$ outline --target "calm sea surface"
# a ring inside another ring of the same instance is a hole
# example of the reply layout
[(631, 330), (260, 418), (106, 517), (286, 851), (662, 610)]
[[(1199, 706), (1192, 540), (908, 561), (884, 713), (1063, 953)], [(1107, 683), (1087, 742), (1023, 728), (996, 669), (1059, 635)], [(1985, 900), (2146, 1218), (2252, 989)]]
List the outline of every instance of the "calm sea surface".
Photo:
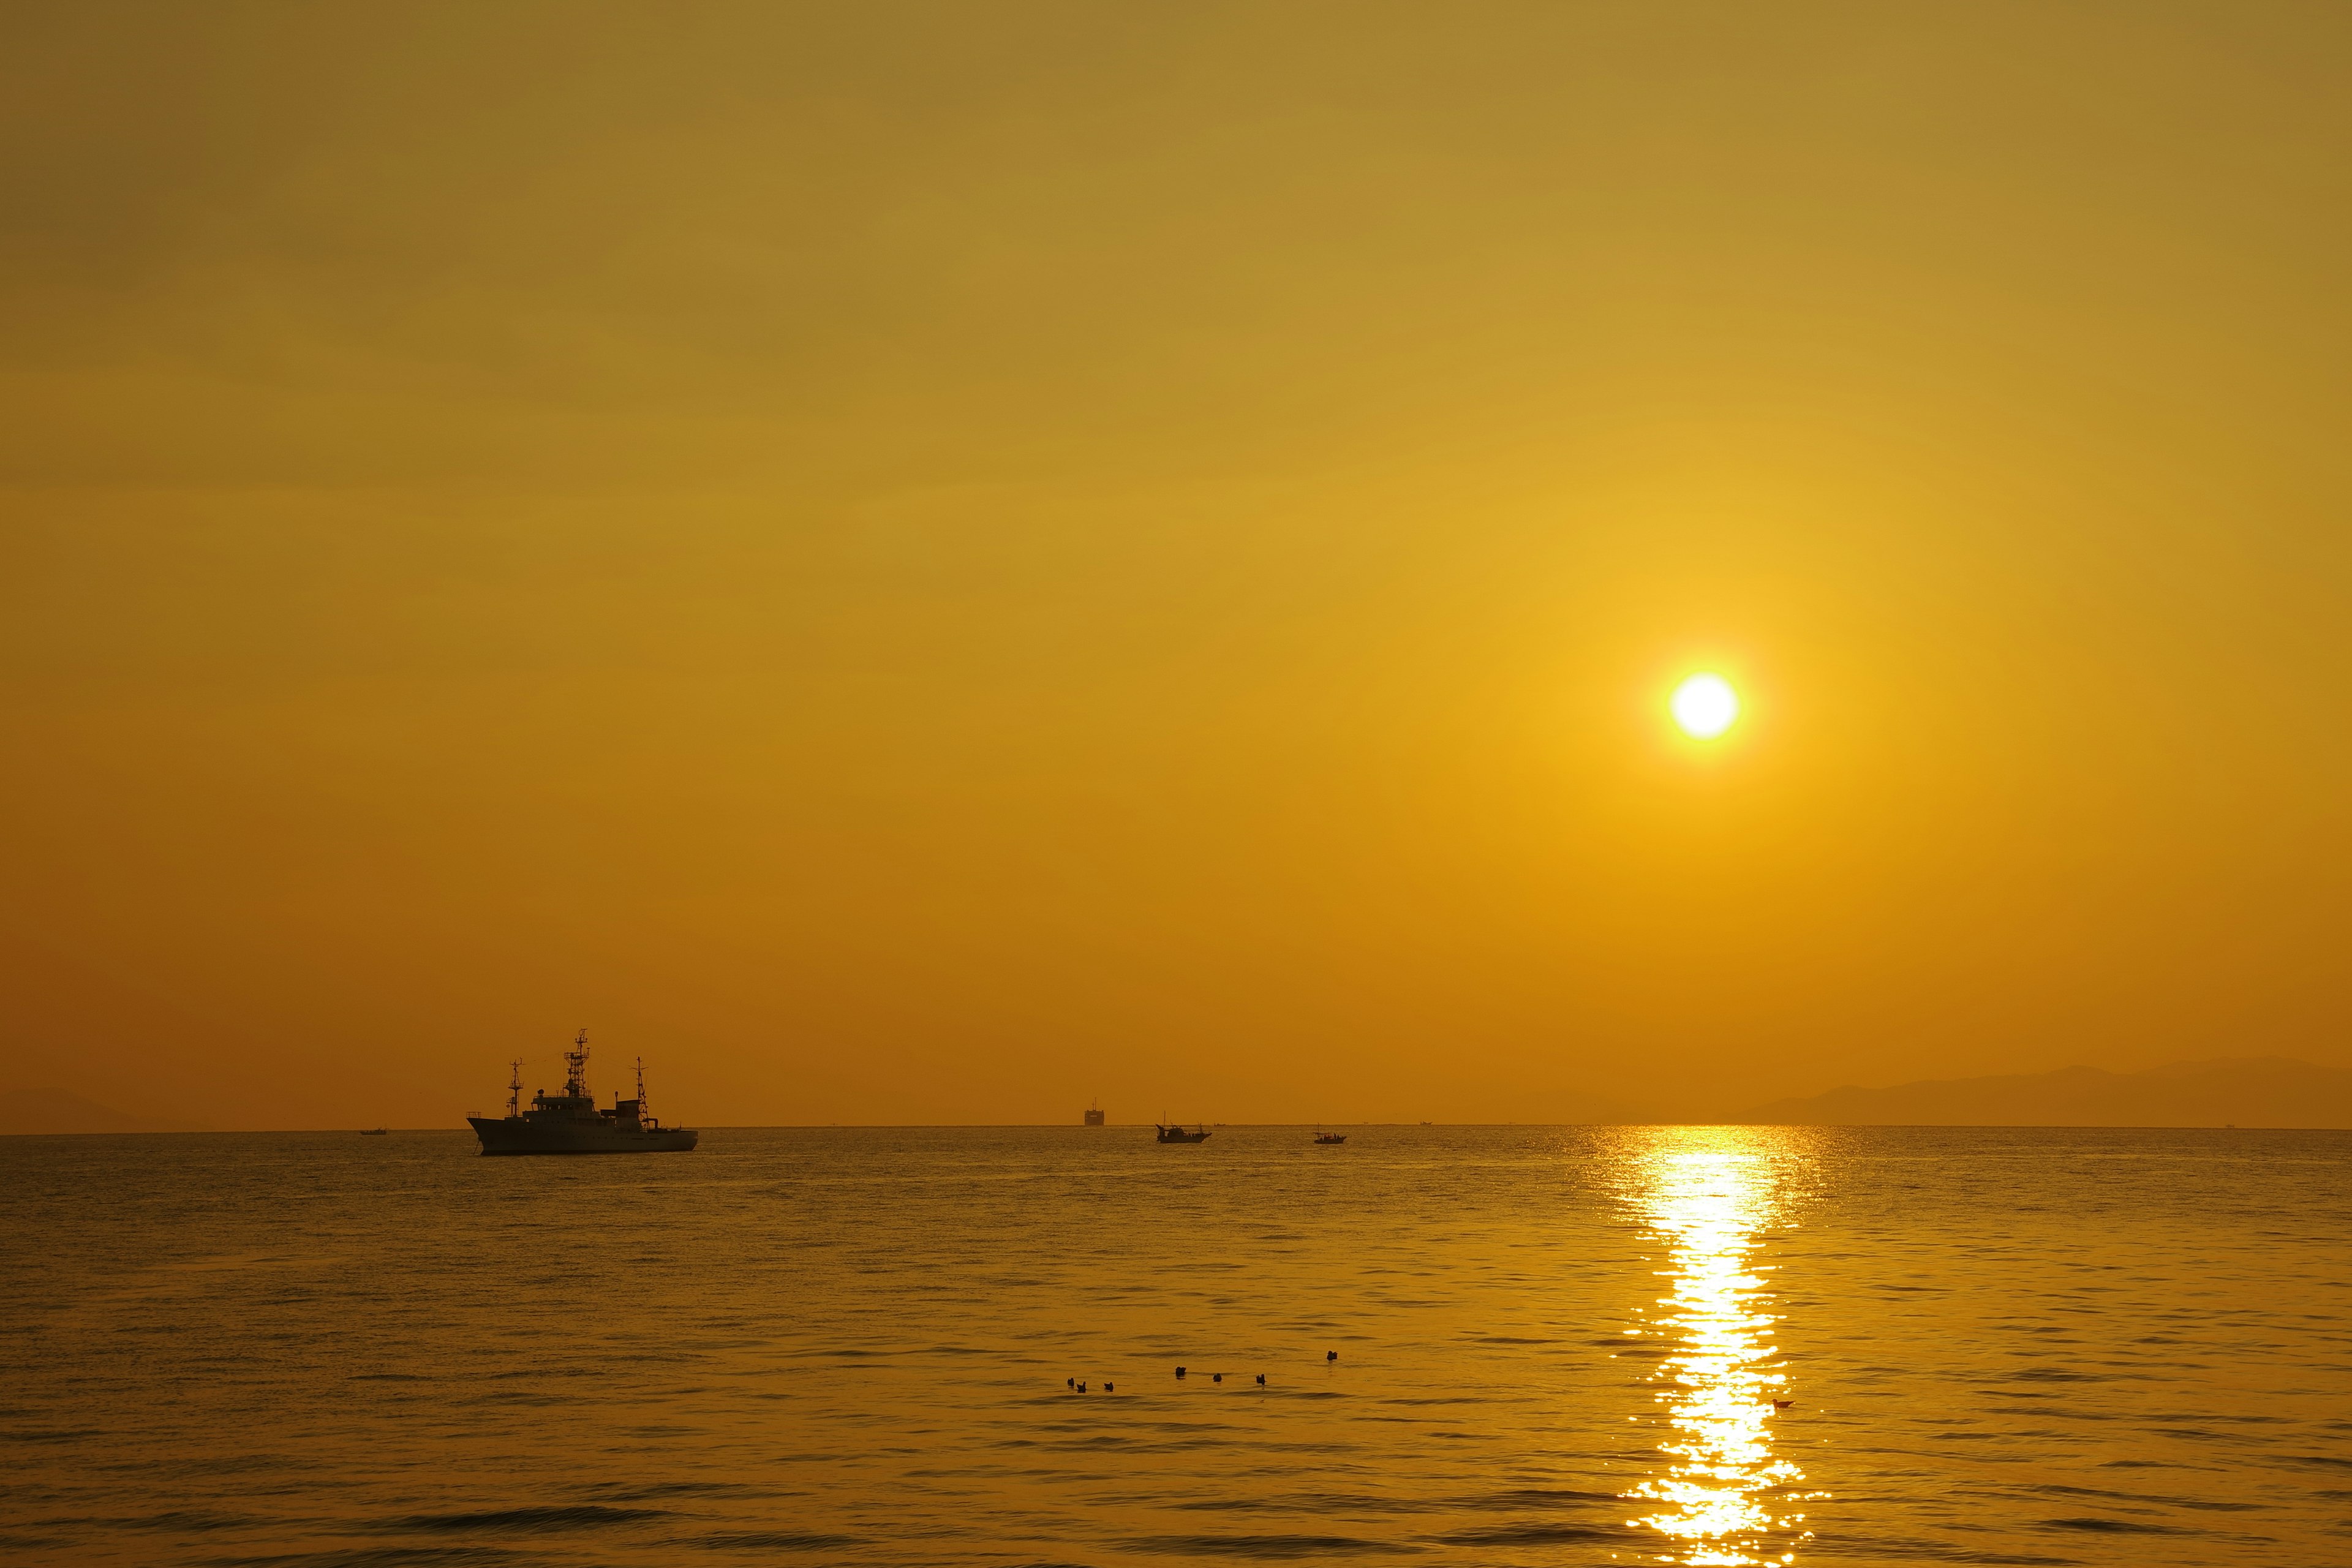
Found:
[(1459, 1563), (2347, 1564), (2352, 1542), (2352, 1134), (2304, 1132), (1365, 1127), (1322, 1149), (1302, 1129), (1223, 1128), (1202, 1147), (1156, 1147), (1149, 1129), (712, 1131), (693, 1154), (485, 1161), (466, 1133), (0, 1139), (0, 1557), (26, 1563), (408, 1564), (1139, 1563), (1239, 1559)]

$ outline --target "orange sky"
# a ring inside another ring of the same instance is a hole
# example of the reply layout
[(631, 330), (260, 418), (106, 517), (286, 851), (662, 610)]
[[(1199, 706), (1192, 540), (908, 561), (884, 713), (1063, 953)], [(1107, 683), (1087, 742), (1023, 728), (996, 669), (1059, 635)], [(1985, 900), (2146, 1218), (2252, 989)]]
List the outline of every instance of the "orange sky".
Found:
[[(704, 1122), (1065, 1121), (1097, 1094), (1118, 1121), (1702, 1115), (1848, 1082), (2273, 1051), (2346, 1066), (2352, 353), (2352, 19), (2326, 6), (585, 6), (13, 8), (0, 25), (0, 1030), (15, 1081), (223, 1126), (448, 1124), (586, 1024), (604, 1070), (642, 1051), (663, 1111)], [(1748, 711), (1711, 748), (1671, 737), (1664, 693), (1702, 665), (1734, 677)]]

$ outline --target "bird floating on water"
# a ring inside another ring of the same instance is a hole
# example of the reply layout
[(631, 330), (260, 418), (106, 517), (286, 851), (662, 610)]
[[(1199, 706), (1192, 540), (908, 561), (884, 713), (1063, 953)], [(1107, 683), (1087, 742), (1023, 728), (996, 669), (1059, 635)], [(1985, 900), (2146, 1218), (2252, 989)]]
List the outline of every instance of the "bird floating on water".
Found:
[(1255, 1381), (1257, 1385), (1264, 1386), (1267, 1381), (1265, 1374), (1261, 1373), (1256, 1375)]
[(1327, 1363), (1335, 1362), (1338, 1358), (1338, 1352), (1335, 1349), (1331, 1351), (1327, 1351)]

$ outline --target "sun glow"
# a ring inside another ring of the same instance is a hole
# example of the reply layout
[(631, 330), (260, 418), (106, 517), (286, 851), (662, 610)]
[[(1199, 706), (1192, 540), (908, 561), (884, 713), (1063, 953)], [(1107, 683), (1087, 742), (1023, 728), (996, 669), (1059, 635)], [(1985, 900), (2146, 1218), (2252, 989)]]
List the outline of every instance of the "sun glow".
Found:
[(1702, 672), (1691, 675), (1682, 681), (1670, 699), (1670, 709), (1676, 723), (1690, 737), (1710, 740), (1724, 733), (1737, 720), (1741, 703), (1730, 684), (1718, 675)]

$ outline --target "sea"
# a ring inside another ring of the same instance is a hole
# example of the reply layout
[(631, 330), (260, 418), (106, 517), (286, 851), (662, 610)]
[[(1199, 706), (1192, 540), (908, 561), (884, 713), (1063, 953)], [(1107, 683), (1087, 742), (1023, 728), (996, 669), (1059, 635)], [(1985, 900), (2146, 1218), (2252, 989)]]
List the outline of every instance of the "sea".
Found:
[(486, 1160), (463, 1131), (0, 1138), (0, 1558), (16, 1564), (390, 1565), (1129, 1564), (1310, 1561), (1447, 1564), (2352, 1564), (2352, 1132), (2237, 1131), (1349, 1126), (1336, 1146), (1298, 1127), (1218, 1126), (1202, 1145), (1159, 1146), (1150, 1126), (999, 1129), (711, 1129), (693, 1153)]

